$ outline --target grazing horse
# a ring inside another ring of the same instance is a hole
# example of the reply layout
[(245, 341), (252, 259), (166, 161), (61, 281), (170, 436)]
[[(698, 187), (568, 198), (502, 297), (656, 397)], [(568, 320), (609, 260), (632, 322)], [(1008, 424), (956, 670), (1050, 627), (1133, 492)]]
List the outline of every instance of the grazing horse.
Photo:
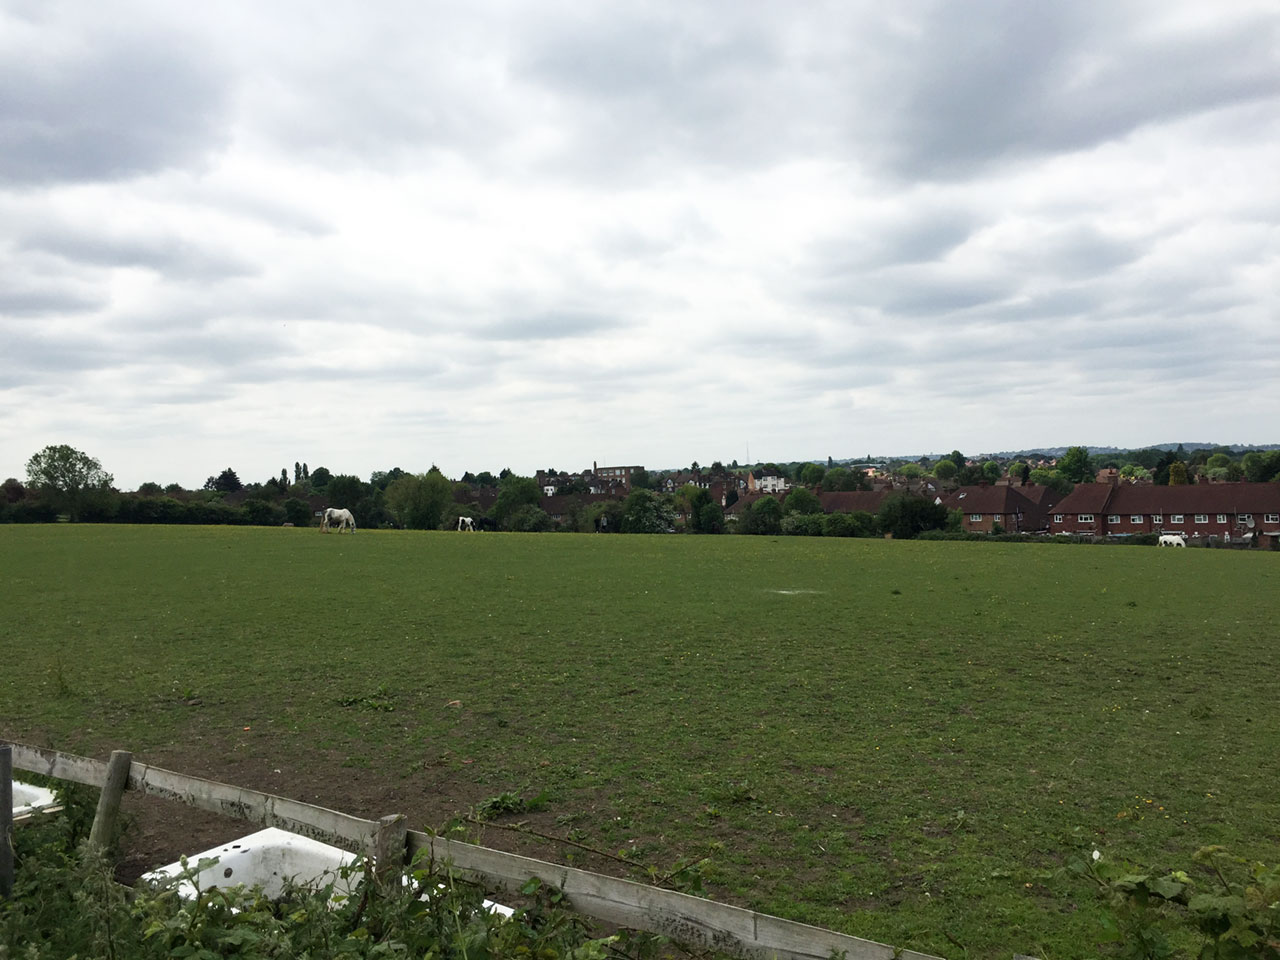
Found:
[(458, 516), (457, 531), (461, 532), (466, 531), (475, 532), (475, 527), (473, 518), (464, 516)]
[(498, 526), (497, 521), (487, 517), (479, 517), (474, 519), (475, 529), (482, 530), (492, 530), (496, 531)]
[(322, 517), (321, 532), (328, 532), (332, 524), (338, 524), (338, 532), (348, 528), (353, 535), (356, 531), (356, 525), (353, 514), (347, 508), (326, 508)]
[(1167, 546), (1176, 547), (1186, 547), (1186, 543), (1184, 537), (1178, 533), (1173, 535), (1160, 535), (1158, 542), (1158, 546), (1163, 547)]

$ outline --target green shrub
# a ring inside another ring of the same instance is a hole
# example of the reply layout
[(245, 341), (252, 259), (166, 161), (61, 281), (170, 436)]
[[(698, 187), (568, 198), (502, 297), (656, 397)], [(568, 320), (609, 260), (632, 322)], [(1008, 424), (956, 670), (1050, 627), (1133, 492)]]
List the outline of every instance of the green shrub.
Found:
[[(449, 865), (420, 858), (405, 871), (388, 879), (374, 878), (363, 861), (339, 870), (330, 882), (315, 889), (287, 884), (279, 899), (267, 899), (259, 888), (209, 887), (190, 900), (178, 896), (178, 885), (198, 874), (198, 864), (162, 884), (139, 883), (131, 892), (114, 882), (112, 866), (103, 853), (77, 848), (84, 835), (71, 827), (73, 818), (61, 817), (46, 826), (16, 830), (16, 877), (12, 898), (0, 901), (0, 956), (37, 960), (65, 960), (70, 957), (108, 957), (132, 960), (237, 956), (249, 960), (290, 957), (430, 957), (442, 960), (512, 957), (605, 960), (611, 948), (631, 938), (631, 946), (651, 950), (658, 940), (621, 934), (592, 940), (586, 920), (565, 911), (562, 893), (535, 880), (520, 889), (528, 902), (511, 918), (487, 911), (482, 890), (455, 877)], [(335, 895), (335, 889), (354, 889), (350, 896)]]
[(518, 508), (508, 516), (506, 521), (507, 529), (518, 532), (546, 532), (552, 530), (553, 522), (548, 514), (539, 507), (531, 504), (526, 504)]
[(824, 536), (824, 518), (823, 514), (803, 513), (792, 513), (784, 516), (781, 520), (781, 532), (786, 535), (813, 536)]
[(9, 505), (0, 505), (0, 521), (11, 523), (52, 523), (57, 521), (58, 517), (56, 508), (49, 503), (36, 500), (19, 502)]
[(1185, 870), (1150, 871), (1126, 862), (1113, 862), (1096, 849), (1073, 858), (1058, 874), (1082, 878), (1092, 885), (1105, 904), (1101, 919), (1101, 940), (1115, 944), (1115, 956), (1136, 960), (1191, 957), (1219, 960), (1280, 960), (1280, 868), (1229, 856), (1221, 846), (1205, 846), (1192, 855), (1193, 866)]
[(308, 502), (296, 497), (291, 497), (285, 501), (283, 506), (287, 521), (297, 527), (304, 527), (310, 524), (312, 513)]
[(264, 500), (258, 499), (247, 499), (243, 505), (243, 511), (249, 523), (264, 526), (280, 525), (285, 519), (285, 512), (283, 508)]

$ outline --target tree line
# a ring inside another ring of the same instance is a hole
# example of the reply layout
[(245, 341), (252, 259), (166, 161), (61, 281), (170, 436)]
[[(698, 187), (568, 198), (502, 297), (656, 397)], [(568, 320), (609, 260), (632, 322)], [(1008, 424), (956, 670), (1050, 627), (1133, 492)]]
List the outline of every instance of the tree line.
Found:
[[(637, 471), (626, 499), (597, 500), (584, 496), (563, 498), (562, 512), (554, 519), (540, 506), (543, 491), (536, 480), (505, 470), (466, 475), (453, 482), (434, 466), (423, 474), (396, 468), (372, 473), (368, 480), (299, 462), (262, 482), (244, 483), (230, 466), (208, 478), (200, 491), (148, 482), (131, 493), (120, 493), (98, 460), (65, 444), (39, 450), (27, 463), (27, 484), (10, 477), (0, 485), (0, 522), (52, 522), (64, 517), (73, 522), (310, 525), (319, 505), (350, 508), (361, 528), (449, 529), (460, 516), (487, 517), (503, 530), (534, 532), (552, 531), (738, 533), (773, 535), (880, 536), (910, 537), (926, 530), (957, 529), (958, 520), (923, 497), (894, 494), (876, 514), (824, 514), (815, 491), (867, 490), (871, 485), (864, 470), (814, 462), (765, 464), (754, 469), (791, 478), (796, 484), (783, 500), (764, 496), (728, 519), (724, 510), (739, 498), (731, 484), (723, 507), (699, 484), (687, 483), (671, 493), (661, 491), (665, 474)], [(1096, 459), (1083, 447), (1071, 447), (1049, 468), (1021, 462), (970, 462), (958, 449), (942, 459), (887, 464), (884, 471), (909, 484), (928, 477), (947, 487), (999, 480), (1004, 475), (1069, 492), (1075, 483), (1092, 481), (1098, 468), (1116, 467), (1121, 477), (1173, 484), (1210, 480), (1272, 481), (1280, 478), (1280, 451), (1250, 451), (1235, 456), (1225, 448), (1207, 451), (1142, 450)], [(746, 468), (714, 462), (706, 471), (713, 477), (733, 477)], [(578, 478), (557, 486), (560, 493), (587, 494), (587, 485)], [(695, 461), (690, 473), (705, 476)]]
[[(488, 517), (502, 530), (530, 532), (561, 531), (621, 533), (738, 533), (771, 535), (882, 536), (910, 537), (925, 529), (942, 529), (955, 521), (944, 509), (918, 496), (890, 496), (879, 513), (824, 514), (817, 495), (805, 487), (794, 488), (784, 501), (768, 496), (758, 499), (731, 521), (707, 490), (690, 482), (671, 494), (647, 488), (659, 478), (633, 488), (625, 499), (563, 498), (563, 513), (553, 519), (541, 506), (543, 491), (535, 480), (504, 469), (498, 474), (467, 475), (469, 482), (453, 482), (435, 467), (420, 475), (397, 468), (374, 472), (368, 480), (298, 463), (263, 482), (244, 484), (230, 466), (209, 478), (198, 492), (174, 484), (144, 483), (133, 493), (121, 493), (96, 458), (66, 445), (48, 446), (28, 460), (26, 485), (11, 477), (0, 486), (0, 522), (103, 522), (193, 524), (311, 525), (317, 501), (350, 508), (362, 528), (445, 529), (455, 527), (458, 516)], [(816, 489), (856, 489), (863, 486), (862, 475), (840, 468), (828, 470), (811, 463), (808, 473)], [(489, 488), (487, 511), (481, 507), (480, 491)], [(729, 504), (737, 500), (737, 490), (729, 491)]]

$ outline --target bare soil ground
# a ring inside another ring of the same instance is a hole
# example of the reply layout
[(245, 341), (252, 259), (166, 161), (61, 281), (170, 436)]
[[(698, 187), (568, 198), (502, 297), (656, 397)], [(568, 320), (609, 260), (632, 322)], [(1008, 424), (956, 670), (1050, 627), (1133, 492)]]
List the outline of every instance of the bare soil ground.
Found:
[[(410, 829), (438, 829), (453, 819), (467, 815), (482, 798), (475, 783), (441, 768), (427, 768), (390, 777), (370, 769), (344, 767), (338, 755), (314, 754), (303, 760), (296, 757), (243, 756), (229, 743), (221, 745), (205, 740), (196, 748), (173, 748), (136, 759), (177, 772), (256, 790), (370, 819), (392, 814), (406, 815)], [(199, 810), (182, 803), (128, 792), (121, 808), (125, 826), (116, 879), (130, 884), (150, 869), (222, 844), (259, 829), (258, 825)], [(541, 859), (558, 860), (556, 843), (496, 827), (477, 827), (483, 845)], [(552, 836), (564, 833), (550, 813), (530, 812), (500, 819)], [(609, 858), (588, 855), (575, 857), (575, 865), (600, 872), (627, 875), (609, 866)], [(91, 755), (104, 757), (111, 751), (106, 748)]]

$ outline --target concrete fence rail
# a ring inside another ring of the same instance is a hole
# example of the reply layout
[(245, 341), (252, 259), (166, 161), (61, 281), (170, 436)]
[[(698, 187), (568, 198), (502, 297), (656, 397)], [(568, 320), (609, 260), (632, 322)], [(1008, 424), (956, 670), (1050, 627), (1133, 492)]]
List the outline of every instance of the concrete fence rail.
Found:
[(753, 960), (827, 960), (842, 953), (848, 960), (935, 960), (939, 958), (661, 888), (406, 829), (404, 818), (398, 815), (369, 820), (270, 794), (177, 773), (136, 761), (125, 751), (116, 751), (109, 762), (13, 743), (11, 749), (13, 768), (103, 789), (90, 841), (103, 841), (109, 834), (124, 790), (155, 796), (258, 825), (273, 826), (369, 856), (386, 870), (425, 850), (434, 860), (451, 864), (455, 872), (482, 885), (491, 895), (514, 889), (535, 877), (564, 891), (571, 909), (588, 918), (668, 937), (689, 947), (717, 950)]

